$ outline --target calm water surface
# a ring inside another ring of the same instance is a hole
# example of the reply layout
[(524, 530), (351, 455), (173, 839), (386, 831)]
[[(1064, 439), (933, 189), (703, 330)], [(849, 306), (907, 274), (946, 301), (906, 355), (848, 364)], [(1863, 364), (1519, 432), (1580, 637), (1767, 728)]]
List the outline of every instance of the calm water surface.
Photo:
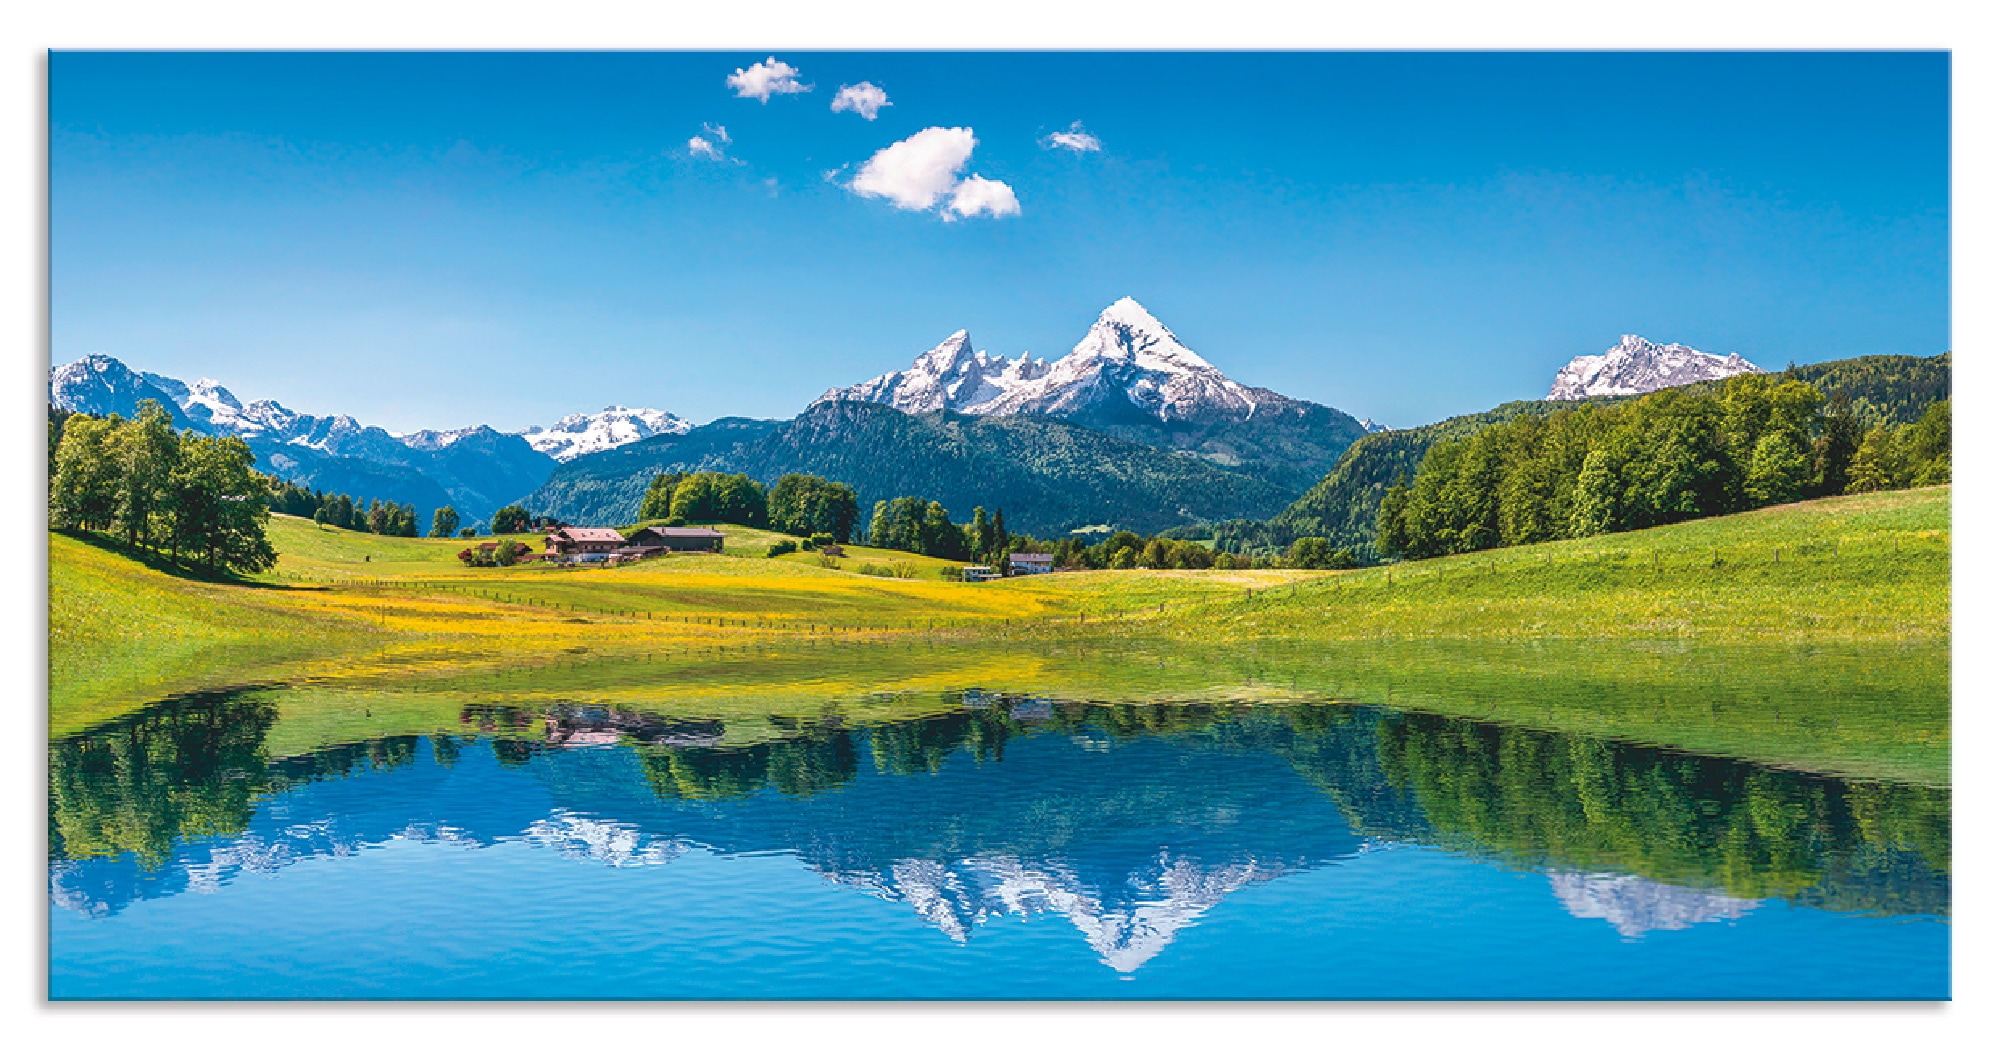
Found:
[(281, 710), (270, 691), (183, 698), (51, 745), (50, 992), (53, 998), (1124, 998), (1518, 997), (1937, 998), (1949, 996), (1949, 798), (1946, 790), (1836, 779), (1612, 741), (1351, 704), (1093, 704), (973, 692), (933, 714), (859, 728), (841, 719), (775, 721), (768, 742), (729, 744), (720, 724), (587, 704), (465, 705), (452, 731), (368, 739), (277, 757), (269, 744)]

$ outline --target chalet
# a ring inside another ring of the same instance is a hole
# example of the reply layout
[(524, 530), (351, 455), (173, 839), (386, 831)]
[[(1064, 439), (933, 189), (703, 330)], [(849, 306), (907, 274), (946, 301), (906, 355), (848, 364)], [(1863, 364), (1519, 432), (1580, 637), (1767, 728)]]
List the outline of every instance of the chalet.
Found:
[(712, 528), (649, 526), (634, 533), (628, 542), (633, 546), (678, 551), (698, 551), (721, 552), (725, 533)]
[(1011, 553), (1009, 557), (1010, 574), (1020, 575), (1027, 574), (1047, 574), (1053, 571), (1053, 556), (1049, 554), (1025, 553)]
[(980, 582), (1000, 578), (999, 574), (990, 567), (985, 565), (965, 565), (961, 570), (963, 582)]
[(587, 554), (608, 554), (620, 547), (627, 545), (627, 540), (614, 528), (564, 527), (548, 535), (546, 542), (547, 553), (555, 556), (564, 557)]

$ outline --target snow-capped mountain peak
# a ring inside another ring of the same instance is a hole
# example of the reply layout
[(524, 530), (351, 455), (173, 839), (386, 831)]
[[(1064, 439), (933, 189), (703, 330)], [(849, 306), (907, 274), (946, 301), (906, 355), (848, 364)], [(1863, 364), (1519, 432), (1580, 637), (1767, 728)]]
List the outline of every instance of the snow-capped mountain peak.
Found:
[(1049, 365), (1024, 354), (1018, 359), (989, 355), (975, 349), (969, 333), (962, 328), (916, 358), (909, 370), (887, 373), (855, 386), (827, 391), (815, 403), (838, 400), (858, 400), (889, 405), (910, 414), (942, 410), (981, 414), (981, 406), (1045, 375)]
[(1121, 298), (1103, 310), (1085, 338), (1072, 352), (1139, 364), (1164, 371), (1206, 371), (1221, 375), (1211, 364), (1180, 342), (1171, 330), (1130, 296)]
[(946, 410), (978, 415), (1050, 414), (1058, 416), (1151, 417), (1156, 423), (1221, 414), (1238, 419), (1250, 418), (1262, 403), (1285, 401), (1277, 395), (1238, 384), (1180, 341), (1169, 328), (1134, 299), (1125, 296), (1104, 309), (1080, 342), (1053, 364), (1023, 355), (1015, 361), (974, 351), (969, 334), (961, 330), (917, 358), (909, 370), (892, 372), (853, 386), (828, 390), (817, 402), (851, 400), (885, 404), (910, 413)]
[(520, 433), (533, 448), (563, 463), (584, 455), (617, 447), (659, 435), (685, 433), (692, 428), (692, 424), (668, 412), (649, 408), (630, 408), (614, 404), (596, 413), (575, 413), (564, 417), (550, 427), (532, 427)]
[(1635, 334), (1623, 335), (1618, 345), (1599, 355), (1581, 355), (1574, 358), (1557, 373), (1546, 400), (1575, 400), (1588, 397), (1643, 394), (1679, 385), (1764, 371), (1734, 352), (1726, 357), (1700, 351), (1678, 343), (1657, 344)]

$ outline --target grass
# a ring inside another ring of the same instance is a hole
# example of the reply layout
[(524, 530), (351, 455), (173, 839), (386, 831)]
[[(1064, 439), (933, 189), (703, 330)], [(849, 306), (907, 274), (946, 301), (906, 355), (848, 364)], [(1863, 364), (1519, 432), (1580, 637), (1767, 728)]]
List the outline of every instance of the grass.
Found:
[[(850, 545), (832, 570), (810, 554), (764, 557), (779, 534), (724, 525), (726, 555), (678, 554), (618, 568), (465, 568), (455, 556), (467, 541), (385, 538), (273, 517), (279, 566), (246, 584), (175, 578), (89, 541), (50, 535), (50, 731), (61, 736), (175, 692), (262, 682), (286, 682), (288, 728), (301, 741), (450, 720), (469, 702), (608, 702), (727, 720), (736, 739), (773, 731), (773, 716), (859, 719), (933, 707), (954, 688), (979, 687), (1087, 698), (1338, 697), (1629, 738), (1819, 770), (1937, 784), (1949, 781), (1950, 489), (1942, 488), (1831, 499), (1638, 532), (1348, 572), (1079, 572), (966, 585), (936, 579), (938, 560)], [(860, 574), (861, 564), (909, 564), (914, 579)]]
[(1948, 643), (1950, 635), (1950, 489), (1938, 488), (1826, 499), (1640, 531), (1335, 573), (1217, 602), (1172, 606), (1154, 621), (1118, 625), (1117, 632), (1217, 639), (1314, 638), (1670, 639), (1723, 643), (1819, 641)]

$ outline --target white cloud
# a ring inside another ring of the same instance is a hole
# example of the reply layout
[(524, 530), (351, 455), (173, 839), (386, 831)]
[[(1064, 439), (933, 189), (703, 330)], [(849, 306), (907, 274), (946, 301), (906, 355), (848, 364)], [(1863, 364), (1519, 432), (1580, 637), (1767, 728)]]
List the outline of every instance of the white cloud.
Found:
[(983, 213), (998, 217), (1020, 214), (1020, 206), (1012, 188), (1003, 182), (987, 179), (975, 174), (963, 179), (954, 189), (944, 217), (949, 221), (955, 214), (959, 217), (973, 217)]
[(721, 155), (717, 147), (704, 138), (698, 136), (691, 138), (688, 142), (688, 150), (690, 155), (712, 159), (721, 159)]
[(703, 123), (704, 133), (717, 139), (721, 144), (726, 145), (730, 144), (732, 140), (725, 126)]
[(726, 78), (726, 84), (735, 90), (738, 98), (757, 98), (761, 103), (768, 102), (770, 95), (806, 92), (812, 90), (812, 85), (800, 83), (797, 78), (800, 70), (773, 57), (744, 69), (739, 69)]
[(930, 127), (880, 150), (868, 160), (846, 185), (858, 195), (882, 198), (905, 210), (930, 210), (944, 202), (941, 212), (947, 220), (984, 214), (996, 216), (1020, 214), (1020, 206), (1010, 186), (975, 174), (959, 177), (978, 142), (971, 128)]
[(1100, 151), (1102, 147), (1101, 141), (1095, 136), (1085, 131), (1081, 121), (1074, 121), (1067, 131), (1053, 133), (1042, 140), (1044, 148), (1062, 148), (1077, 152), (1091, 152)]
[(882, 149), (863, 165), (849, 185), (852, 190), (861, 195), (888, 199), (898, 207), (909, 210), (924, 210), (932, 207), (958, 183), (960, 171), (968, 161), (977, 141), (971, 128), (930, 127)]
[(831, 108), (833, 112), (853, 111), (867, 121), (873, 121), (882, 107), (892, 105), (884, 89), (865, 81), (858, 84), (841, 86), (832, 101)]

